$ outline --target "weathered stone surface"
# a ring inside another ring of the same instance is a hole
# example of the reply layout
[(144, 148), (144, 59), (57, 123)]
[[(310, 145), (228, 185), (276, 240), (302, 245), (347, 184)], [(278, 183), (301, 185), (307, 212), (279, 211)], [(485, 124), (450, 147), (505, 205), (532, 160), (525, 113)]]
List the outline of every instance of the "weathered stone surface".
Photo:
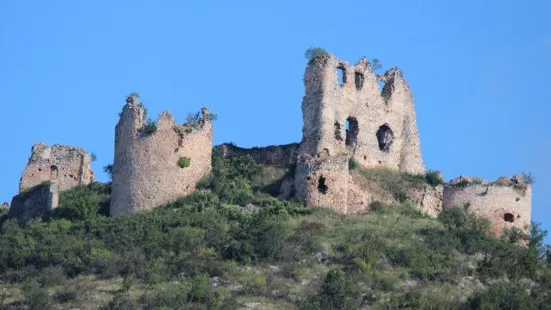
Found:
[(427, 185), (417, 188), (412, 188), (408, 189), (407, 193), (408, 197), (416, 208), (423, 213), (433, 217), (437, 217), (441, 213), (443, 209), (444, 198), (443, 197), (444, 189), (444, 185), (439, 185), (434, 187)]
[(332, 208), (347, 214), (347, 206), (349, 185), (348, 160), (348, 156), (313, 157), (308, 154), (301, 154), (299, 156), (295, 173), (295, 178), (296, 190), (296, 196), (299, 200), (307, 203), (308, 205)]
[[(423, 173), (425, 169), (421, 156), (419, 137), (412, 94), (401, 72), (396, 68), (390, 69), (380, 78), (385, 84), (382, 91), (377, 83), (379, 78), (373, 72), (369, 63), (363, 58), (354, 66), (342, 61), (332, 56), (317, 58), (310, 61), (306, 69), (304, 80), (306, 90), (302, 105), (303, 119), (303, 137), (299, 152), (314, 156), (325, 151), (331, 156), (347, 155), (353, 157), (361, 166), (368, 167), (384, 166), (404, 172)], [(339, 81), (338, 70), (342, 71), (343, 79)]]
[[(314, 206), (319, 205), (334, 208), (344, 213), (357, 212), (368, 209), (370, 204), (377, 195), (353, 185), (348, 172), (348, 160), (352, 158), (362, 167), (386, 167), (404, 172), (415, 173), (423, 173), (425, 169), (422, 159), (413, 100), (409, 87), (403, 78), (402, 73), (396, 68), (389, 70), (381, 77), (376, 76), (364, 57), (354, 66), (329, 55), (312, 59), (307, 66), (304, 77), (305, 93), (302, 105), (303, 119), (303, 136), (298, 153), (299, 157), (295, 177), (295, 187), (298, 198), (308, 205)], [(329, 190), (324, 194), (318, 188), (321, 178), (327, 183)], [(385, 84), (382, 90), (377, 83), (380, 79)], [(338, 70), (342, 71), (342, 81), (339, 81)]]
[(516, 227), (528, 233), (531, 220), (531, 188), (529, 184), (522, 183), (522, 186), (506, 186), (494, 183), (494, 184), (483, 181), (482, 183), (473, 183), (462, 186), (456, 186), (460, 183), (451, 183), (444, 185), (444, 209), (460, 208), (466, 211), (488, 219), (491, 223), (493, 232), (497, 235), (501, 234), (504, 228)]
[(26, 190), (13, 197), (8, 214), (8, 218), (14, 218), (21, 222), (25, 222), (35, 217), (40, 216), (45, 213), (51, 211), (57, 207), (59, 202), (59, 185), (56, 183), (45, 182), (34, 187)]
[(297, 158), (299, 145), (298, 143), (291, 143), (293, 144), (281, 145), (276, 145), (263, 147), (243, 148), (238, 147), (232, 144), (221, 144), (214, 149), (219, 149), (222, 153), (223, 158), (227, 158), (233, 156), (240, 156), (249, 155), (257, 162), (261, 164), (268, 165), (281, 168), (285, 168), (297, 162)]
[[(209, 174), (211, 170), (212, 138), (212, 127), (208, 109), (203, 108), (196, 124), (177, 125), (175, 121), (169, 113), (165, 111), (159, 115), (156, 132), (148, 133), (141, 131), (146, 121), (143, 107), (139, 102), (137, 96), (129, 96), (126, 104), (123, 108), (120, 119), (115, 130), (115, 151), (113, 168), (112, 191), (112, 198), (110, 208), (111, 215), (115, 216), (144, 210), (148, 210), (192, 193), (200, 179)], [(182, 158), (189, 162), (189, 166), (180, 167), (179, 162)]]
[(92, 183), (94, 180), (94, 174), (90, 167), (91, 156), (81, 148), (58, 144), (52, 146), (42, 143), (33, 144), (32, 150), (32, 154), (22, 175), (19, 188), (20, 192), (47, 181), (55, 181), (61, 191), (68, 190), (75, 187)]

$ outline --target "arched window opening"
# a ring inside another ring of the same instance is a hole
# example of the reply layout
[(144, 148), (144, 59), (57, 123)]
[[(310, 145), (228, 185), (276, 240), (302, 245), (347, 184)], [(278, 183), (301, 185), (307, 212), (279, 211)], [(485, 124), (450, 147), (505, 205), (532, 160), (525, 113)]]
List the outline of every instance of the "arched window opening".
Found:
[(326, 179), (322, 176), (321, 175), (318, 181), (318, 190), (320, 193), (325, 195), (327, 192), (328, 187), (327, 187), (326, 183)]
[(505, 213), (504, 216), (504, 221), (507, 222), (513, 223), (515, 219), (513, 214), (509, 213)]
[(355, 72), (355, 85), (357, 90), (361, 90), (363, 87), (364, 81), (364, 77), (363, 73), (359, 72)]
[(343, 86), (347, 81), (346, 70), (344, 66), (341, 66), (337, 67), (337, 72), (338, 80), (337, 78), (338, 85)]
[(348, 117), (345, 124), (346, 136), (345, 143), (348, 148), (353, 149), (355, 148), (357, 142), (357, 138), (359, 130), (358, 120), (354, 117)]
[(57, 166), (53, 165), (50, 168), (50, 175), (51, 179), (56, 179), (58, 178), (58, 174), (59, 174)]
[(392, 130), (391, 129), (388, 125), (389, 124), (385, 124), (381, 126), (380, 126), (376, 134), (376, 135), (378, 142), (379, 149), (384, 152), (388, 153), (392, 144), (394, 139), (394, 135)]

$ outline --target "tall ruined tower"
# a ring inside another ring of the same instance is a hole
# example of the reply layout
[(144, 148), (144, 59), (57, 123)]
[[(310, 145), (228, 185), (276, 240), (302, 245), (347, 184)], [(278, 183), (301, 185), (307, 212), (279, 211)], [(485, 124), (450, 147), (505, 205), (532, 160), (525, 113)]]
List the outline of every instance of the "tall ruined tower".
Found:
[[(348, 161), (351, 157), (362, 167), (385, 167), (403, 172), (422, 174), (425, 170), (421, 155), (420, 145), (412, 94), (400, 70), (396, 68), (389, 69), (383, 76), (377, 76), (366, 59), (362, 57), (356, 65), (351, 65), (338, 59), (332, 55), (322, 55), (312, 58), (309, 62), (304, 75), (305, 93), (302, 105), (303, 121), (303, 138), (301, 143), (295, 176), (295, 184), (298, 198), (309, 204), (332, 207), (347, 213), (348, 197), (351, 189), (349, 185)], [(378, 86), (379, 81), (385, 83), (382, 89)]]
[(147, 123), (144, 107), (140, 104), (137, 95), (130, 95), (120, 115), (120, 119), (115, 129), (115, 151), (112, 178), (112, 198), (110, 208), (111, 215), (116, 216), (150, 209), (189, 194), (194, 191), (195, 187), (199, 180), (210, 173), (211, 169), (212, 139), (212, 128), (209, 111), (205, 108), (192, 120), (183, 125), (178, 125), (170, 114), (165, 111), (160, 114), (156, 126)]

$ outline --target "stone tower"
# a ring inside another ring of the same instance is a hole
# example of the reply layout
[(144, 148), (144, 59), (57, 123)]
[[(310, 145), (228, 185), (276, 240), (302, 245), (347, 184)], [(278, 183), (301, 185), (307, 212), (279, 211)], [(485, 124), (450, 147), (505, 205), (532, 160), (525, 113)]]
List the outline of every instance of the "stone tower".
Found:
[(494, 182), (488, 182), (477, 178), (465, 177), (460, 177), (453, 180), (444, 186), (444, 209), (459, 208), (465, 211), (490, 220), (492, 231), (497, 235), (501, 235), (504, 228), (510, 228), (514, 227), (528, 233), (531, 220), (531, 186), (521, 175), (516, 175), (511, 178), (503, 177)]
[(58, 144), (52, 146), (42, 143), (37, 143), (32, 146), (32, 153), (21, 178), (19, 188), (20, 192), (27, 190), (47, 181), (54, 182), (58, 185), (60, 191), (68, 190), (78, 186), (90, 184), (94, 181), (94, 174), (90, 166), (91, 159), (89, 154), (80, 148)]
[(178, 125), (170, 114), (166, 111), (159, 115), (156, 128), (147, 122), (144, 108), (139, 102), (137, 95), (132, 95), (127, 98), (127, 103), (123, 108), (119, 121), (115, 129), (115, 151), (112, 178), (112, 198), (110, 208), (111, 215), (116, 216), (144, 210), (148, 210), (191, 193), (200, 179), (209, 174), (211, 170), (212, 138), (212, 128), (209, 110), (205, 108), (192, 120), (183, 125)]
[[(296, 197), (310, 205), (318, 205), (335, 208), (346, 213), (348, 208), (348, 196), (351, 189), (348, 170), (348, 161), (351, 157), (360, 165), (367, 168), (376, 167), (385, 167), (402, 172), (415, 173), (425, 173), (425, 168), (422, 160), (413, 99), (410, 89), (399, 69), (393, 68), (381, 76), (376, 75), (365, 58), (361, 58), (357, 64), (351, 65), (328, 54), (312, 58), (309, 62), (304, 75), (305, 93), (302, 105), (303, 121), (303, 134), (295, 176)], [(382, 90), (377, 82), (384, 83)]]

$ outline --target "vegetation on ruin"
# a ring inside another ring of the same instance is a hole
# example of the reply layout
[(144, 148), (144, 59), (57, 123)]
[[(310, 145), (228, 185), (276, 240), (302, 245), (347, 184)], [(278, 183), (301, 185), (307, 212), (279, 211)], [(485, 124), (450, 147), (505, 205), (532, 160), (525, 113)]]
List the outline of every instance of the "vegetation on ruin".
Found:
[[(406, 197), (403, 202), (392, 205), (373, 203), (373, 211), (349, 217), (326, 208), (306, 208), (294, 201), (277, 199), (262, 191), (274, 180), (269, 175), (285, 175), (285, 171), (259, 165), (249, 157), (222, 158), (216, 148), (213, 157), (213, 172), (200, 183), (196, 192), (187, 197), (147, 212), (113, 218), (107, 216), (111, 185), (96, 183), (64, 192), (55, 211), (21, 225), (5, 218), (6, 210), (0, 209), (0, 309), (73, 309), (237, 309), (259, 302), (259, 309), (469, 309), (546, 309), (551, 303), (551, 254), (542, 241), (546, 233), (534, 222), (529, 237), (513, 230), (498, 239), (490, 235), (488, 221), (466, 215), (458, 209), (445, 210), (437, 219), (424, 216), (410, 206)], [(364, 170), (356, 166), (355, 170), (397, 192), (409, 186), (435, 183), (432, 172), (422, 176), (405, 175), (382, 170)], [(518, 240), (526, 240), (528, 247), (519, 246)]]
[(191, 158), (187, 157), (180, 157), (177, 163), (180, 168), (185, 168), (190, 166), (191, 162)]

